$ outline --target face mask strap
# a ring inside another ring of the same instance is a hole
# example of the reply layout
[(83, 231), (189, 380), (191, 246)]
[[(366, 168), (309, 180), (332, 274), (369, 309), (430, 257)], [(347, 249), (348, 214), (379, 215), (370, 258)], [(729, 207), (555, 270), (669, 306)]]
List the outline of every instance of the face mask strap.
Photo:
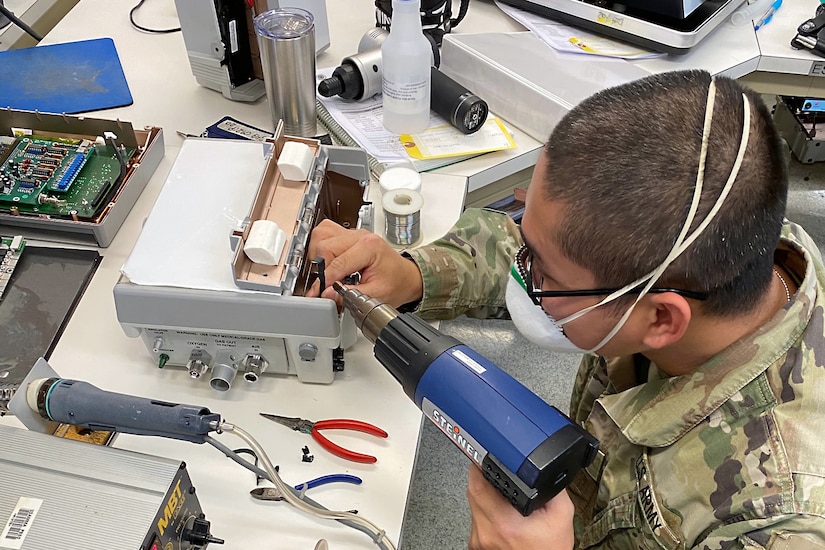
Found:
[(744, 115), (741, 139), (734, 165), (722, 191), (706, 217), (693, 233), (685, 238), (697, 211), (703, 184), (706, 158), (716, 92), (715, 81), (712, 81), (708, 92), (699, 167), (691, 207), (685, 222), (671, 250), (662, 263), (655, 270), (607, 297), (599, 303), (584, 309), (557, 322), (559, 327), (578, 318), (596, 308), (618, 298), (645, 281), (647, 283), (632, 304), (609, 333), (592, 349), (588, 353), (598, 350), (610, 340), (622, 328), (637, 304), (648, 292), (668, 268), (702, 233), (716, 216), (729, 193), (741, 167), (749, 139), (751, 114), (749, 99), (743, 94)]
[[(691, 204), (687, 217), (671, 249), (663, 262), (668, 262), (673, 254), (678, 248), (691, 225), (695, 216), (701, 196), (708, 145), (713, 114), (713, 106), (715, 102), (716, 88), (715, 81), (711, 80), (707, 96), (699, 161), (699, 166)], [(574, 320), (594, 309), (612, 301), (624, 295), (630, 290), (637, 287), (641, 284), (650, 281), (661, 268), (661, 264), (657, 268), (606, 297), (598, 303), (558, 321), (560, 325)]]

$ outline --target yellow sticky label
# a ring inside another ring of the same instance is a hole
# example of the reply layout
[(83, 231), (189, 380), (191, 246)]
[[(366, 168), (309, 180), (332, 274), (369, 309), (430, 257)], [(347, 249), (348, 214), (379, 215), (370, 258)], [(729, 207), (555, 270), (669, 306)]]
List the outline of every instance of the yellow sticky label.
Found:
[(589, 46), (582, 40), (572, 36), (569, 40), (572, 44), (576, 46), (580, 49), (586, 52), (591, 53), (596, 53), (598, 52)]
[(598, 23), (610, 26), (617, 27), (623, 27), (623, 18), (614, 17), (613, 15), (603, 12), (599, 12), (597, 19)]
[(450, 125), (434, 127), (417, 134), (403, 134), (398, 137), (410, 157), (423, 160), (459, 156), (476, 155), (488, 152), (510, 149), (516, 147), (514, 139), (498, 118), (490, 116), (480, 130), (472, 134), (463, 134), (457, 129)]

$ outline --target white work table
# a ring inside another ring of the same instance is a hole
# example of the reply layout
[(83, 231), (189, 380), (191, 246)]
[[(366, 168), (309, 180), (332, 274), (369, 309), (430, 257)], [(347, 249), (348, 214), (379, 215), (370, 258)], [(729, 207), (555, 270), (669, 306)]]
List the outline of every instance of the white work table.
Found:
[[(238, 380), (227, 393), (214, 392), (204, 380), (192, 381), (184, 368), (168, 367), (160, 371), (140, 340), (126, 337), (117, 320), (112, 293), (125, 261), (184, 141), (175, 131), (196, 134), (225, 115), (268, 129), (269, 113), (265, 100), (251, 105), (227, 100), (220, 93), (200, 87), (191, 73), (181, 35), (149, 35), (133, 29), (127, 16), (131, 5), (100, 0), (82, 0), (45, 38), (42, 45), (103, 37), (113, 37), (135, 102), (132, 106), (90, 113), (86, 116), (131, 121), (136, 127), (161, 126), (166, 140), (165, 156), (109, 248), (99, 249), (104, 258), (48, 361), (62, 377), (84, 380), (106, 390), (207, 407), (229, 421), (251, 432), (264, 446), (288, 483), (295, 484), (326, 474), (351, 473), (363, 478), (363, 485), (335, 484), (313, 489), (308, 495), (332, 510), (354, 510), (377, 525), (398, 544), (422, 417), (400, 386), (372, 356), (372, 346), (362, 336), (345, 354), (345, 370), (329, 385), (302, 384), (293, 376), (264, 375), (254, 386)], [(311, 549), (320, 538), (326, 538), (334, 550), (375, 546), (366, 535), (332, 521), (315, 519), (283, 503), (256, 502), (247, 494), (255, 485), (255, 477), (211, 447), (160, 438), (118, 435), (115, 447), (184, 460), (214, 536), (227, 540), (225, 548), (272, 548)], [(259, 411), (310, 419), (353, 418), (376, 424), (389, 433), (387, 441), (353, 431), (327, 433), (337, 444), (378, 457), (376, 465), (356, 464), (330, 455), (309, 437), (258, 416)], [(430, 240), (445, 232), (459, 215), (467, 182), (462, 178), (447, 176), (428, 176), (423, 192), (429, 206), (422, 213), (423, 238)], [(318, 62), (333, 65), (357, 47), (357, 41), (374, 19), (370, 2), (362, 1), (332, 11), (334, 45)], [(177, 26), (177, 17), (172, 0), (147, 2), (138, 19), (146, 26), (160, 28)], [(243, 441), (228, 434), (217, 437), (230, 448), (246, 447)], [(315, 457), (312, 463), (303, 463), (301, 448), (306, 445)], [(20, 426), (18, 419), (8, 416), (0, 419), (5, 425)], [(353, 36), (340, 37), (347, 28)]]
[[(158, 35), (139, 32), (128, 23), (131, 4), (106, 0), (82, 0), (44, 39), (43, 45), (104, 37), (113, 37), (135, 102), (130, 106), (87, 114), (93, 117), (128, 120), (137, 127), (160, 126), (164, 131), (166, 155), (111, 245), (100, 251), (104, 258), (49, 361), (62, 377), (86, 380), (107, 390), (205, 406), (258, 437), (289, 483), (298, 483), (328, 473), (354, 473), (365, 480), (362, 486), (336, 484), (315, 489), (309, 495), (331, 509), (354, 510), (387, 531), (392, 541), (398, 542), (416, 452), (421, 415), (396, 382), (373, 358), (371, 346), (363, 337), (345, 354), (346, 368), (331, 385), (303, 385), (294, 377), (264, 375), (256, 385), (236, 383), (228, 393), (216, 393), (205, 383), (192, 382), (184, 368), (157, 369), (141, 341), (126, 337), (117, 321), (111, 292), (183, 142), (177, 131), (195, 135), (225, 115), (270, 130), (269, 112), (265, 99), (253, 104), (229, 101), (219, 93), (199, 86), (191, 72), (181, 33)], [(313, 519), (285, 504), (256, 502), (248, 496), (255, 477), (210, 447), (157, 438), (120, 435), (115, 442), (116, 447), (185, 460), (214, 536), (225, 539), (227, 548), (272, 548), (311, 549), (319, 538), (328, 539), (333, 550), (373, 547), (366, 535), (332, 522)], [(775, 21), (758, 33), (738, 28), (734, 39), (717, 32), (688, 55), (641, 62), (650, 73), (696, 66), (737, 77), (756, 71), (782, 72), (770, 59), (795, 59), (794, 72), (807, 75), (811, 63), (825, 58), (781, 48), (793, 36), (787, 32), (813, 13), (815, 3), (787, 0)], [(467, 192), (500, 179), (530, 172), (542, 145), (514, 127), (518, 149), (491, 154), (422, 175), (425, 204), (421, 222), (426, 242), (440, 236), (458, 216)], [(316, 419), (344, 417), (370, 421), (391, 434), (386, 442), (360, 434), (332, 433), (332, 437), (342, 445), (378, 456), (376, 465), (358, 465), (329, 455), (308, 437), (259, 417), (259, 411)], [(344, 56), (356, 52), (359, 39), (374, 23), (373, 0), (328, 0), (331, 47), (317, 58), (318, 67), (336, 66)], [(505, 16), (490, 1), (474, 0), (456, 33), (521, 31), (522, 27)], [(151, 0), (137, 12), (139, 23), (155, 29), (179, 26), (173, 0)], [(308, 444), (315, 457), (314, 463), (301, 463), (301, 449)], [(227, 435), (218, 437), (232, 449), (245, 446), (240, 440)], [(774, 51), (763, 44), (763, 35), (777, 45)], [(4, 417), (0, 423), (20, 425), (14, 417)]]

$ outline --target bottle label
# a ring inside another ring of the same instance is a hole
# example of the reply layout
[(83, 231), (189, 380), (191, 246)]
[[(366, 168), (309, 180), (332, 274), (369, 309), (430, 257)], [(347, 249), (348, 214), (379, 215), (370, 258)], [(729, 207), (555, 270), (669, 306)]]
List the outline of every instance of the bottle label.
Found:
[(411, 82), (397, 83), (384, 78), (382, 84), (383, 102), (389, 102), (394, 111), (402, 113), (415, 113), (425, 109), (429, 109), (429, 97), (426, 80), (422, 80), (417, 82)]

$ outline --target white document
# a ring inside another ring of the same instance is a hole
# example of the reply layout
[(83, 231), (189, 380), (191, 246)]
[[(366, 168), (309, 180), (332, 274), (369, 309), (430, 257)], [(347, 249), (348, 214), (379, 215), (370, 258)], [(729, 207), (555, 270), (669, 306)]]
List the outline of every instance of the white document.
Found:
[(497, 117), (488, 117), (482, 127), (472, 134), (463, 134), (451, 125), (447, 125), (428, 129), (421, 133), (401, 136), (405, 143), (405, 147), (409, 149), (409, 155), (418, 159), (428, 159), (448, 157), (459, 155), (477, 154), (514, 148), (516, 145), (512, 136)]
[(267, 144), (245, 140), (196, 138), (185, 140), (176, 160), (134, 247), (121, 271), (135, 284), (244, 292), (235, 285), (232, 268), (234, 253), (230, 245), (230, 235), (248, 215), (263, 174)]
[[(370, 98), (354, 101), (341, 98), (337, 96), (330, 98), (324, 97), (319, 94), (317, 97), (335, 120), (346, 132), (352, 138), (374, 158), (384, 164), (390, 164), (396, 162), (409, 161), (409, 157), (397, 135), (390, 132), (384, 128), (382, 121), (383, 97), (379, 94)], [(448, 121), (431, 111), (429, 127), (449, 125)], [(317, 73), (319, 80), (331, 76), (334, 68), (319, 69)]]

